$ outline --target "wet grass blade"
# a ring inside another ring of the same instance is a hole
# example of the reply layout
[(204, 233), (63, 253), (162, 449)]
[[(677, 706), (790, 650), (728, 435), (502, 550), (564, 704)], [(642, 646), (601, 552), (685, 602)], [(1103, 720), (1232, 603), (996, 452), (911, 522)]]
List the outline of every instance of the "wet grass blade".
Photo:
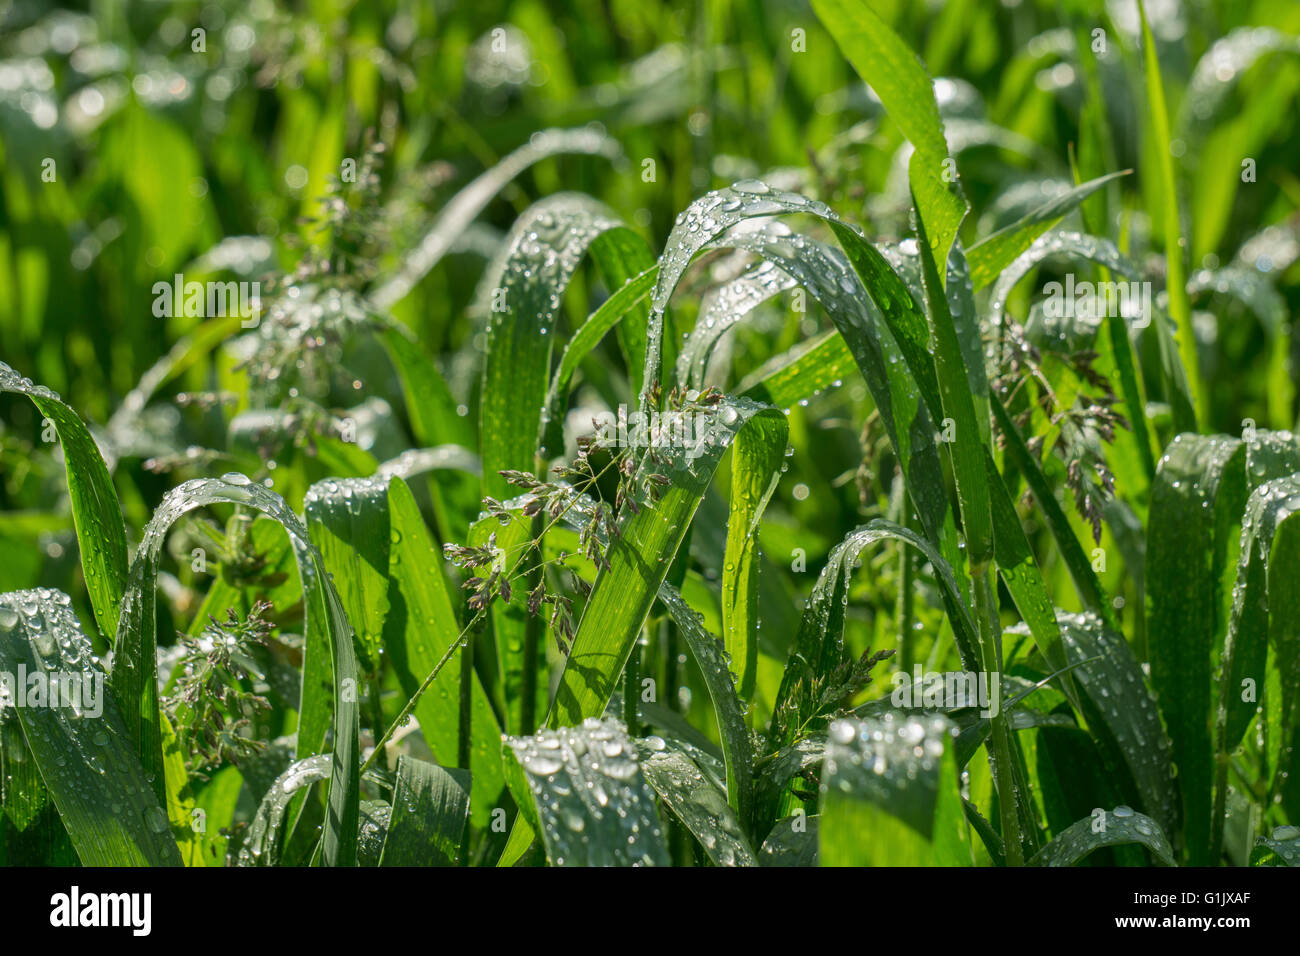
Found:
[(814, 0), (812, 8), (856, 71), (876, 92), (888, 113), (915, 149), (908, 166), (908, 178), (930, 241), (933, 260), (946, 266), (948, 255), (968, 207), (959, 187), (955, 163), (951, 160), (930, 76), (917, 56), (869, 6), (847, 0)]
[(1193, 865), (1211, 865), (1212, 716), (1216, 711), (1213, 659), (1228, 625), (1224, 581), (1230, 543), (1236, 543), (1235, 526), (1240, 522), (1246, 500), (1245, 447), (1237, 438), (1181, 434), (1168, 447), (1159, 464), (1152, 495), (1147, 536), (1147, 606), (1152, 678), (1171, 739), (1183, 806), (1186, 851)]
[(108, 470), (94, 440), (77, 414), (53, 392), (19, 375), (7, 365), (0, 361), (0, 391), (26, 395), (43, 415), (53, 424), (63, 448), (68, 489), (86, 586), (99, 629), (109, 643), (116, 635), (121, 601), (127, 576), (127, 555), (124, 520)]
[(842, 719), (831, 725), (823, 778), (819, 824), (820, 862), (822, 866), (945, 866), (970, 865), (972, 851), (967, 843), (949, 722), (941, 717), (883, 720)]
[(607, 555), (608, 565), (598, 576), (590, 598), (583, 611), (550, 712), (549, 727), (572, 725), (603, 712), (664, 578), (722, 456), (742, 428), (755, 427), (760, 435), (779, 436), (782, 450), (786, 424), (780, 411), (742, 399), (726, 401), (700, 425), (692, 449), (673, 449), (667, 466), (670, 482), (659, 501), (624, 519)]
[(313, 784), (330, 779), (332, 772), (332, 757), (326, 753), (297, 761), (276, 779), (263, 798), (238, 855), (238, 866), (277, 866), (280, 861), (290, 805), (298, 794)]
[(1061, 633), (1077, 684), (1086, 701), (1081, 711), (1086, 717), (1089, 729), (1114, 767), (1110, 775), (1116, 784), (1123, 780), (1123, 769), (1131, 777), (1140, 806), (1166, 830), (1173, 833), (1178, 817), (1178, 794), (1173, 779), (1173, 753), (1142, 670), (1122, 634), (1104, 625), (1095, 614), (1060, 614)]
[(665, 606), (691, 650), (707, 686), (714, 708), (722, 744), (726, 769), (726, 800), (743, 827), (747, 829), (751, 824), (753, 810), (753, 749), (745, 719), (743, 706), (729, 668), (731, 662), (721, 642), (704, 628), (702, 617), (688, 606), (676, 589), (665, 582), (659, 589), (658, 598)]
[(589, 246), (603, 233), (621, 229), (636, 238), (605, 206), (581, 194), (557, 194), (534, 205), (517, 220), (498, 260), (491, 266), (486, 281), (490, 294), (487, 350), (484, 363), (480, 407), (480, 446), (483, 463), (483, 494), (498, 498), (509, 497), (512, 488), (499, 472), (503, 470), (535, 471), (539, 417), (546, 403), (551, 374), (551, 359), (561, 298)]
[(569, 340), (552, 379), (545, 401), (538, 438), (538, 448), (543, 456), (559, 451), (563, 444), (563, 423), (568, 404), (569, 390), (573, 377), (581, 363), (599, 344), (610, 329), (621, 325), (624, 318), (648, 296), (658, 277), (657, 263), (628, 280), (597, 308)]
[(548, 860), (555, 866), (593, 866), (666, 865), (670, 864), (652, 794), (643, 777), (634, 744), (619, 721), (588, 719), (579, 726), (544, 731), (532, 737), (506, 739), (521, 767), (534, 801)]
[(1099, 810), (1100, 814), (1081, 819), (1059, 834), (1028, 862), (1033, 866), (1058, 867), (1074, 866), (1096, 850), (1104, 847), (1137, 844), (1147, 847), (1157, 865), (1176, 866), (1170, 845), (1160, 826), (1152, 819), (1121, 805), (1110, 812)]
[(641, 770), (647, 782), (664, 804), (701, 845), (711, 861), (718, 866), (754, 866), (758, 862), (742, 827), (724, 793), (706, 775), (684, 750), (658, 736), (637, 741)]
[(398, 760), (390, 821), (379, 866), (460, 866), (465, 860), (470, 803), (471, 775), (467, 771), (449, 769), (401, 754)]
[[(156, 590), (160, 557), (167, 530), (187, 512), (206, 505), (224, 503), (244, 506), (264, 513), (283, 525), (293, 544), (303, 586), (308, 645), (305, 655), (298, 752), (307, 757), (324, 748), (326, 729), (333, 729), (333, 764), (327, 820), (321, 839), (322, 858), (327, 865), (351, 865), (355, 858), (359, 797), (359, 733), (357, 666), (350, 625), (333, 584), (303, 525), (277, 494), (242, 475), (233, 474), (221, 479), (194, 479), (167, 493), (142, 535), (122, 604), (121, 626), (114, 649), (113, 690), (122, 708), (124, 723), (160, 803), (166, 799), (157, 684)], [(302, 731), (312, 714), (321, 727), (315, 740)], [(311, 671), (307, 661), (314, 656), (321, 662)], [(333, 718), (329, 719), (331, 695)]]
[[(103, 671), (92, 661), (93, 650), (64, 593), (45, 589), (0, 594), (0, 710), (13, 711), (26, 739), (28, 757), (34, 761), (81, 863), (86, 866), (178, 866), (182, 864), (167, 815), (148, 780)], [(78, 675), (78, 683), (67, 682), (66, 675)], [(32, 697), (43, 686), (39, 701)]]
[[(461, 637), (452, 592), (442, 572), (442, 557), (421, 517), (412, 492), (400, 479), (394, 479), (388, 487), (388, 505), (392, 534), (388, 568), (391, 608), (384, 635), (391, 665), (405, 694), (411, 697), (453, 644)], [(485, 827), (503, 787), (499, 725), (477, 673), (471, 675), (470, 768), (475, 789), (472, 805), (475, 826)], [(461, 712), (462, 650), (457, 651), (417, 703), (414, 711), (423, 735), (433, 754), (444, 767), (457, 764), (461, 735)]]

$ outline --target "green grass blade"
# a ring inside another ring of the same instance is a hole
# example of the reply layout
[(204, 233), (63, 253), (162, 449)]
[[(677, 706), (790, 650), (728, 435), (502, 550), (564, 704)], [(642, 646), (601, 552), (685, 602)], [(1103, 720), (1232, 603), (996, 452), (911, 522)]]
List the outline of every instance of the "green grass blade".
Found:
[(385, 620), (389, 611), (388, 582), (389, 518), (388, 513), (388, 481), (377, 478), (326, 479), (311, 486), (304, 497), (304, 519), (311, 537), (333, 582), (353, 630), (358, 661), (363, 677), (373, 676), (379, 668)]
[(1129, 169), (1101, 176), (1076, 186), (1039, 206), (1022, 218), (987, 237), (969, 248), (966, 253), (974, 289), (979, 290), (993, 283), (1012, 262), (1032, 245), (1035, 240), (1058, 222), (1069, 212), (1106, 184), (1130, 173)]
[[(167, 815), (148, 780), (103, 671), (92, 661), (93, 649), (63, 593), (46, 589), (0, 594), (0, 686), (4, 711), (15, 711), (29, 750), (83, 866), (182, 865)], [(66, 683), (50, 697), (50, 681), (65, 680), (65, 675), (78, 675), (79, 683)], [(43, 686), (39, 701), (31, 695)]]
[[(453, 595), (442, 572), (441, 556), (419, 512), (412, 491), (398, 478), (389, 484), (388, 499), (392, 537), (388, 568), (391, 609), (384, 636), (390, 662), (405, 694), (412, 696), (460, 635)], [(470, 768), (475, 789), (472, 804), (475, 827), (486, 827), (504, 785), (500, 744), (500, 727), (477, 674), (473, 674), (471, 688), (471, 733)], [(414, 711), (423, 736), (442, 766), (456, 765), (461, 730), (460, 694), (462, 650), (458, 650), (417, 703)]]
[(456, 866), (464, 862), (470, 804), (471, 778), (468, 771), (448, 769), (401, 754), (398, 760), (391, 816), (379, 866)]
[(726, 769), (726, 800), (744, 828), (748, 827), (752, 818), (753, 774), (753, 750), (741, 700), (731, 676), (728, 659), (722, 643), (705, 629), (701, 616), (688, 606), (676, 589), (665, 582), (659, 589), (658, 595), (690, 648), (703, 676), (713, 704), (723, 749)]
[(313, 784), (331, 779), (333, 761), (328, 753), (305, 758), (294, 763), (278, 777), (263, 797), (238, 856), (238, 866), (275, 866), (279, 864), (286, 832), (285, 822), (289, 814), (290, 805), (299, 793)]
[[(1067, 659), (1086, 702), (1082, 712), (1094, 737), (1114, 763), (1122, 764), (1133, 781), (1139, 806), (1171, 833), (1178, 818), (1178, 797), (1173, 778), (1173, 754), (1142, 669), (1122, 635), (1103, 624), (1095, 614), (1060, 614), (1059, 618)], [(1111, 771), (1116, 783), (1124, 779)]]
[(1223, 584), (1229, 541), (1242, 514), (1246, 498), (1245, 449), (1240, 441), (1226, 436), (1205, 437), (1182, 433), (1168, 447), (1159, 464), (1152, 495), (1147, 540), (1147, 606), (1152, 675), (1161, 710), (1172, 741), (1183, 806), (1186, 850), (1193, 865), (1210, 865), (1212, 765), (1211, 725), (1214, 709), (1213, 659), (1227, 624)]
[(1033, 866), (1058, 867), (1074, 866), (1096, 850), (1103, 847), (1137, 844), (1147, 847), (1158, 865), (1175, 866), (1172, 849), (1160, 826), (1153, 819), (1120, 805), (1110, 812), (1102, 810), (1096, 815), (1081, 819), (1059, 834), (1028, 862)]
[(549, 727), (571, 725), (602, 713), (628, 658), (655, 597), (722, 456), (740, 430), (753, 422), (768, 435), (782, 432), (785, 423), (780, 411), (745, 400), (729, 400), (698, 425), (693, 448), (670, 450), (669, 483), (659, 501), (624, 519), (607, 555), (609, 566), (600, 573), (582, 615), (551, 709)]
[(657, 263), (629, 279), (602, 304), (573, 335), (567, 344), (553, 377), (545, 401), (538, 439), (538, 447), (543, 457), (563, 447), (563, 425), (572, 378), (583, 360), (596, 348), (610, 329), (623, 324), (622, 320), (648, 295), (658, 276)]
[(589, 719), (580, 726), (543, 731), (532, 737), (506, 739), (525, 773), (534, 800), (549, 861), (556, 866), (666, 865), (670, 864), (652, 794), (642, 774), (635, 746), (620, 722)]
[(539, 416), (545, 405), (551, 374), (551, 359), (561, 298), (588, 247), (604, 232), (626, 229), (605, 206), (581, 194), (557, 194), (534, 205), (517, 220), (499, 258), (490, 268), (486, 281), (490, 294), (487, 350), (483, 370), (480, 415), (480, 446), (483, 463), (483, 494), (498, 498), (508, 497), (512, 488), (499, 472), (503, 470), (535, 471)]
[(1147, 20), (1142, 0), (1138, 0), (1148, 108), (1153, 141), (1151, 147), (1156, 157), (1158, 202), (1164, 218), (1161, 227), (1166, 254), (1167, 282), (1170, 313), (1175, 323), (1178, 354), (1189, 381), (1193, 416), (1188, 429), (1186, 423), (1180, 423), (1180, 429), (1196, 430), (1196, 423), (1209, 412), (1207, 398), (1200, 375), (1200, 365), (1186, 285), (1185, 249), (1180, 219), (1168, 116), (1162, 79), (1154, 42)]
[(836, 721), (830, 729), (823, 780), (819, 826), (821, 866), (967, 866), (971, 860), (953, 755), (950, 723), (942, 717), (888, 721), (848, 719)]
[(350, 625), (320, 555), (311, 544), (306, 530), (279, 495), (240, 474), (221, 479), (196, 479), (180, 485), (163, 498), (142, 536), (122, 604), (121, 626), (114, 649), (113, 690), (121, 705), (125, 724), (147, 774), (152, 774), (155, 794), (160, 803), (164, 802), (166, 781), (161, 744), (161, 716), (158, 705), (157, 676), (156, 589), (161, 551), (167, 531), (185, 513), (208, 504), (227, 503), (248, 507), (268, 515), (284, 527), (294, 545), (303, 587), (308, 643), (306, 658), (313, 657), (313, 642), (323, 643), (315, 655), (323, 661), (313, 675), (305, 661), (302, 700), (302, 722), (312, 713), (326, 713), (317, 741), (304, 736), (300, 722), (299, 754), (306, 757), (323, 746), (330, 705), (325, 695), (333, 693), (333, 765), (327, 821), (322, 837), (323, 860), (329, 865), (351, 865), (355, 855), (359, 797), (359, 732), (357, 666)]
[(661, 738), (654, 737), (637, 741), (642, 774), (663, 803), (698, 841), (711, 861), (718, 866), (754, 866), (758, 861), (741, 825), (722, 791), (681, 748)]
[(92, 437), (79, 417), (53, 392), (19, 375), (7, 365), (0, 361), (0, 391), (26, 395), (54, 426), (63, 447), (68, 489), (86, 586), (100, 631), (110, 643), (116, 635), (121, 601), (127, 575), (127, 555), (124, 520), (108, 470)]
[(946, 266), (948, 255), (968, 207), (959, 187), (955, 165), (950, 156), (930, 77), (921, 61), (869, 6), (847, 0), (813, 0), (814, 11), (857, 72), (876, 92), (888, 113), (914, 147), (907, 174), (929, 240), (933, 260)]
[(378, 309), (387, 309), (402, 299), (441, 259), (451, 248), (453, 243), (497, 193), (528, 167), (547, 157), (563, 153), (570, 153), (616, 157), (620, 151), (617, 143), (603, 133), (588, 129), (561, 130), (547, 129), (533, 134), (528, 143), (512, 152), (457, 193), (440, 212), (428, 232), (407, 258), (397, 274), (379, 286), (370, 299)]

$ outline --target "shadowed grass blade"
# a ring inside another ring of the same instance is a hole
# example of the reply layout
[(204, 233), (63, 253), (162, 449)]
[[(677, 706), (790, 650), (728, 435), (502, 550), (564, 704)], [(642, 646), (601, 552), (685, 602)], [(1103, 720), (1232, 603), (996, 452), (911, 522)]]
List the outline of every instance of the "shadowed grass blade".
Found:
[(1228, 623), (1224, 589), (1229, 547), (1237, 542), (1235, 527), (1240, 521), (1246, 499), (1245, 447), (1237, 438), (1183, 434), (1176, 437), (1161, 458), (1153, 487), (1147, 536), (1147, 606), (1152, 678), (1172, 744), (1183, 806), (1186, 847), (1192, 865), (1210, 865), (1212, 749), (1211, 732), (1215, 693), (1213, 660)]
[(821, 866), (967, 866), (971, 860), (952, 749), (952, 725), (943, 717), (878, 720), (841, 719), (830, 726), (823, 779), (819, 825)]
[(1176, 866), (1172, 850), (1160, 826), (1152, 819), (1122, 805), (1109, 812), (1098, 810), (1096, 815), (1079, 820), (1057, 836), (1029, 861), (1030, 866), (1061, 867), (1074, 866), (1094, 851), (1102, 847), (1135, 844), (1143, 845), (1150, 850), (1157, 865)]
[(462, 770), (451, 770), (401, 754), (398, 760), (390, 821), (379, 866), (454, 866), (462, 864), (465, 856), (471, 787), (470, 773)]
[(506, 739), (525, 774), (535, 805), (548, 858), (555, 866), (617, 866), (670, 864), (652, 794), (642, 775), (634, 744), (619, 721), (588, 719), (579, 726), (544, 731), (532, 737)]
[(718, 866), (757, 866), (757, 860), (739, 821), (728, 803), (726, 795), (707, 777), (685, 751), (658, 736), (637, 741), (641, 770), (647, 782), (673, 814), (699, 842), (711, 861)]
[(0, 594), (0, 711), (14, 711), (26, 739), (28, 758), (34, 761), (83, 866), (182, 865), (169, 825), (168, 816), (148, 780), (102, 670), (92, 660), (93, 650), (64, 593), (45, 589)]

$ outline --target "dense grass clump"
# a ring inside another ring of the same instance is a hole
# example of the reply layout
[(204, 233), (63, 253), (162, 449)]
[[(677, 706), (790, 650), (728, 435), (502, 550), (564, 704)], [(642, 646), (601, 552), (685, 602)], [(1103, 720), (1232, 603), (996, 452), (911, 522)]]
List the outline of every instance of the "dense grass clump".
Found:
[(1300, 292), (1298, 8), (1278, 3), (868, 3), (540, 4), (316, 3), (312, 18), (265, 1), (6, 11), (0, 67), (0, 862), (51, 865), (1294, 865), (1300, 861), (1300, 470), (1292, 310)]

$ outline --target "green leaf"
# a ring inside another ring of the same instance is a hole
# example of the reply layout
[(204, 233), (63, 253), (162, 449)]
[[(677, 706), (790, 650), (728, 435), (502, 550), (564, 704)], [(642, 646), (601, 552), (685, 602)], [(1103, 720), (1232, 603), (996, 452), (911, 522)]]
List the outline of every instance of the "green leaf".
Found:
[(1192, 865), (1210, 865), (1212, 768), (1211, 715), (1215, 714), (1213, 660), (1227, 625), (1224, 579), (1228, 549), (1246, 502), (1245, 449), (1241, 441), (1225, 436), (1208, 437), (1182, 433), (1169, 445), (1159, 463), (1152, 494), (1147, 537), (1147, 606), (1152, 678), (1172, 744), (1183, 806), (1186, 846)]
[(555, 866), (666, 865), (670, 864), (652, 794), (644, 781), (635, 746), (620, 721), (589, 718), (579, 726), (543, 731), (532, 737), (509, 737), (505, 739), (525, 773), (534, 800), (548, 859)]
[(391, 817), (380, 861), (380, 866), (454, 866), (464, 863), (471, 790), (471, 776), (467, 771), (447, 769), (402, 754), (398, 759)]
[[(711, 413), (702, 413), (690, 448), (666, 449), (670, 482), (659, 501), (623, 518), (607, 555), (608, 565), (599, 574), (581, 617), (552, 706), (549, 723), (551, 727), (575, 724), (584, 718), (601, 714), (628, 658), (655, 597), (724, 452), (743, 428), (756, 427), (760, 436), (780, 436), (780, 446), (784, 447), (784, 417), (777, 410), (742, 399), (726, 401)], [(655, 466), (648, 461), (640, 467), (651, 470)]]
[(124, 522), (111, 478), (97, 446), (80, 418), (53, 392), (19, 375), (7, 365), (0, 361), (0, 391), (26, 395), (55, 428), (64, 451), (68, 489), (86, 586), (100, 631), (109, 642), (116, 636), (121, 601), (127, 575), (127, 556)]
[(1125, 806), (1118, 806), (1112, 811), (1099, 810), (1099, 815), (1081, 819), (1060, 833), (1029, 861), (1029, 865), (1054, 867), (1073, 866), (1101, 847), (1139, 844), (1148, 848), (1158, 865), (1175, 866), (1172, 850), (1162, 829), (1154, 820)]
[(952, 748), (952, 727), (944, 717), (890, 719), (841, 719), (830, 727), (823, 777), (819, 829), (821, 866), (878, 866), (969, 865), (971, 859)]
[(358, 663), (364, 676), (375, 673), (379, 667), (385, 619), (389, 609), (388, 586), (388, 481), (381, 478), (324, 479), (312, 485), (304, 497), (304, 519), (313, 543), (320, 553), (326, 572), (332, 580), (354, 632)]
[[(626, 315), (646, 297), (657, 279), (659, 270), (656, 263), (628, 280), (597, 308), (568, 341), (552, 379), (543, 408), (538, 439), (539, 453), (544, 456), (563, 448), (563, 426), (572, 378), (583, 360), (596, 348), (610, 329), (621, 324)], [(638, 378), (642, 370), (636, 369)]]
[(1058, 614), (1067, 657), (1086, 702), (1083, 712), (1093, 735), (1103, 747), (1103, 752), (1122, 762), (1134, 782), (1141, 807), (1165, 829), (1172, 832), (1178, 818), (1177, 791), (1174, 785), (1172, 751), (1142, 670), (1122, 634), (1104, 625), (1095, 614)]
[(562, 295), (589, 246), (601, 235), (615, 229), (631, 233), (605, 206), (581, 194), (561, 193), (538, 202), (517, 219), (499, 257), (490, 268), (484, 285), (490, 292), (488, 335), (481, 390), (480, 431), (484, 494), (503, 499), (511, 493), (511, 485), (498, 473), (503, 470), (535, 471), (539, 417), (546, 402), (551, 374), (552, 344), (558, 336), (557, 322)]
[[(0, 594), (0, 720), (8, 719), (5, 711), (15, 711), (28, 748), (83, 866), (180, 866), (182, 861), (169, 827), (168, 817), (147, 778), (102, 669), (93, 661), (93, 650), (64, 593), (45, 589)], [(59, 699), (50, 697), (52, 681)]]
[(909, 180), (929, 241), (934, 262), (947, 265), (949, 252), (968, 207), (958, 184), (955, 163), (951, 160), (930, 77), (921, 61), (869, 6), (849, 0), (813, 0), (814, 11), (859, 75), (871, 86), (915, 150), (908, 165)]
[(718, 866), (757, 866), (757, 860), (741, 825), (721, 788), (705, 774), (683, 749), (658, 736), (637, 741), (641, 769), (646, 781), (673, 814), (699, 842), (711, 861)]
[(743, 826), (748, 827), (752, 818), (753, 770), (753, 750), (741, 700), (729, 669), (731, 660), (720, 641), (705, 629), (701, 615), (688, 606), (676, 589), (664, 582), (659, 588), (658, 597), (668, 611), (691, 650), (706, 684), (713, 704), (723, 749), (726, 771), (726, 800)]
[(1163, 218), (1161, 228), (1165, 249), (1170, 313), (1175, 322), (1178, 354), (1188, 379), (1192, 413), (1191, 422), (1180, 422), (1178, 428), (1196, 430), (1198, 419), (1208, 414), (1208, 401), (1199, 372), (1199, 360), (1186, 284), (1185, 250), (1181, 227), (1168, 116), (1162, 79), (1154, 42), (1147, 20), (1142, 0), (1137, 0), (1141, 28), (1148, 111), (1151, 124), (1152, 150), (1156, 158), (1156, 195)]

